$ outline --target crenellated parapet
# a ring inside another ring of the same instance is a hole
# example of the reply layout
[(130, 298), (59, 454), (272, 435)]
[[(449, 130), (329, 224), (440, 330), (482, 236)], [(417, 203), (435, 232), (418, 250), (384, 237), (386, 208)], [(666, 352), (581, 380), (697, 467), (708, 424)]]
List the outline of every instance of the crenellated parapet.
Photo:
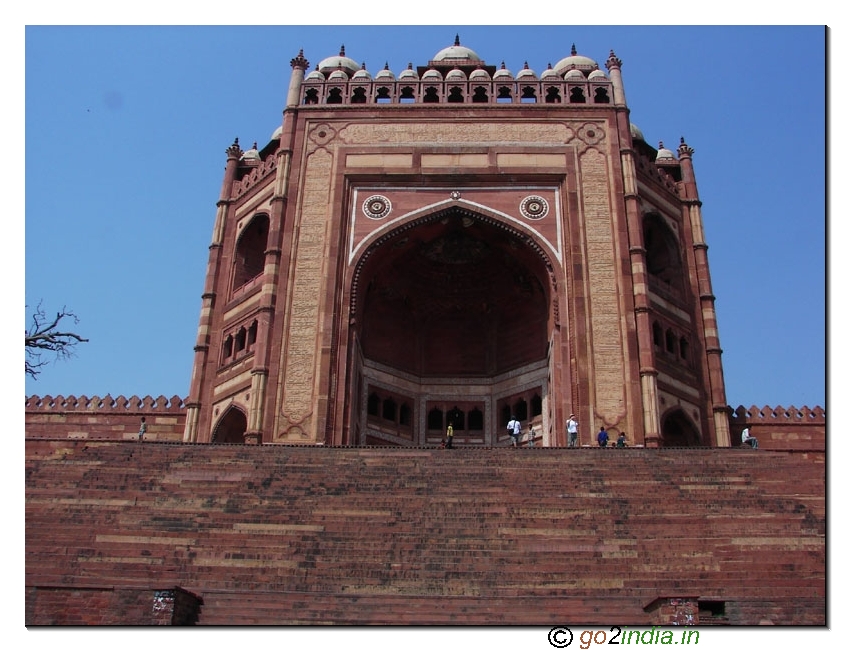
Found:
[(167, 412), (172, 413), (180, 413), (185, 411), (184, 399), (176, 395), (169, 398), (161, 395), (155, 399), (149, 395), (142, 398), (135, 395), (129, 398), (120, 395), (114, 398), (108, 394), (104, 397), (96, 396), (88, 397), (84, 395), (78, 397), (72, 396), (30, 396), (26, 398), (26, 412), (51, 412), (55, 413), (73, 411), (115, 412), (122, 413), (132, 412), (144, 414), (148, 413), (155, 414)]
[(793, 406), (788, 408), (764, 406), (760, 408), (754, 405), (747, 408), (739, 405), (732, 413), (732, 422), (744, 422), (748, 424), (764, 424), (773, 425), (778, 423), (785, 424), (825, 424), (825, 410), (819, 406), (812, 408), (805, 406), (799, 409)]
[(181, 441), (186, 417), (186, 399), (175, 395), (171, 398), (146, 396), (107, 396), (30, 396), (25, 399), (25, 434), (27, 438), (70, 438), (120, 440), (137, 439), (143, 416), (146, 424), (145, 440), (170, 441)]
[(772, 407), (768, 406), (758, 407), (754, 405), (747, 408), (741, 405), (735, 409), (729, 408), (730, 429), (733, 446), (741, 446), (741, 433), (744, 428), (750, 428), (750, 434), (759, 439), (759, 449), (786, 449), (824, 451), (826, 443), (826, 421), (825, 410), (821, 406), (809, 407)]

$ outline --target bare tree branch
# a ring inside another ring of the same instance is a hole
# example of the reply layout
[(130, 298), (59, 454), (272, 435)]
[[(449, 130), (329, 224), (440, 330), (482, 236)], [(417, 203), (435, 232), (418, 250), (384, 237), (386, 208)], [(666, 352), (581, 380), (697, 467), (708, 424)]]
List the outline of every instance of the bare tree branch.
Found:
[[(25, 348), (26, 352), (25, 369), (26, 374), (36, 379), (42, 368), (53, 360), (70, 358), (75, 355), (74, 347), (79, 343), (89, 341), (73, 331), (62, 331), (58, 329), (63, 319), (72, 319), (75, 325), (80, 321), (75, 314), (64, 307), (50, 320), (40, 302), (32, 315), (32, 322), (29, 328), (25, 332)], [(42, 354), (47, 354), (48, 358), (43, 358)]]

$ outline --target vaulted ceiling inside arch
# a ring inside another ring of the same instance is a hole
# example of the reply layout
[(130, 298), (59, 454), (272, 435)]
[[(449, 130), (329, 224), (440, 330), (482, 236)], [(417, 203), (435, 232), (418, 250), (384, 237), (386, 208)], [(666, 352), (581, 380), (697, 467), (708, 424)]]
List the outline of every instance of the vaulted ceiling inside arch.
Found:
[(481, 377), (493, 376), (544, 358), (547, 350), (548, 281), (543, 262), (537, 252), (520, 236), (455, 209), (412, 228), (399, 232), (372, 252), (360, 275), (359, 319), (362, 350), (366, 358), (418, 376)]

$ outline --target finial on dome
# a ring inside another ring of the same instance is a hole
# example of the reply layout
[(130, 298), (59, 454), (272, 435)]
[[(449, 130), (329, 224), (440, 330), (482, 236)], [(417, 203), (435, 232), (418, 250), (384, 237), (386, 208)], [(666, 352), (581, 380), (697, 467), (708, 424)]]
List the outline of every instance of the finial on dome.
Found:
[(345, 49), (344, 45), (341, 45), (339, 56), (345, 57)]
[(664, 141), (659, 141), (659, 149), (663, 149), (665, 148), (663, 142)]
[(577, 50), (575, 45), (573, 42), (571, 49), (571, 56), (576, 56), (577, 54)]
[(552, 65), (551, 62), (547, 64), (547, 70), (551, 70), (552, 69)]
[(412, 63), (410, 62), (409, 61), (407, 69), (410, 70), (414, 69), (412, 67)]
[(362, 62), (361, 66), (361, 70), (366, 70), (366, 66), (365, 62)]
[(523, 69), (529, 69), (529, 67), (527, 61), (526, 62), (525, 60)]
[(384, 70), (389, 70), (388, 62), (385, 62), (385, 65)]
[(502, 61), (501, 64), (501, 69), (506, 69), (506, 66), (504, 61)]
[(455, 43), (454, 41), (454, 46), (460, 46), (460, 43), (459, 34), (456, 34)]

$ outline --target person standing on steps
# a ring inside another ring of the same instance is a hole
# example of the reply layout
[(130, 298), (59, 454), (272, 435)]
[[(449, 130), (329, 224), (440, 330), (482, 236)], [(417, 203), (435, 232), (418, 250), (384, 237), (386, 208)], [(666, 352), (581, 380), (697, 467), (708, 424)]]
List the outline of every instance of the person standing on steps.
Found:
[(449, 449), (453, 448), (453, 427), (451, 423), (449, 423), (446, 433), (446, 439), (445, 448)]
[(569, 447), (577, 447), (578, 427), (578, 422), (574, 414), (570, 414), (568, 421), (567, 419), (566, 427), (568, 435), (568, 443)]
[(143, 440), (144, 436), (146, 433), (146, 419), (144, 416), (141, 418), (141, 422), (138, 434), (138, 439), (140, 442)]
[(514, 448), (518, 447), (518, 443), (521, 432), (521, 424), (519, 420), (515, 418), (511, 418), (507, 426), (507, 429), (511, 438), (512, 444)]
[(607, 447), (609, 438), (604, 426), (599, 428), (600, 430), (597, 435), (597, 440), (599, 447)]
[(624, 432), (620, 432), (616, 442), (616, 447), (621, 448), (623, 448), (627, 446), (626, 439), (626, 433)]

